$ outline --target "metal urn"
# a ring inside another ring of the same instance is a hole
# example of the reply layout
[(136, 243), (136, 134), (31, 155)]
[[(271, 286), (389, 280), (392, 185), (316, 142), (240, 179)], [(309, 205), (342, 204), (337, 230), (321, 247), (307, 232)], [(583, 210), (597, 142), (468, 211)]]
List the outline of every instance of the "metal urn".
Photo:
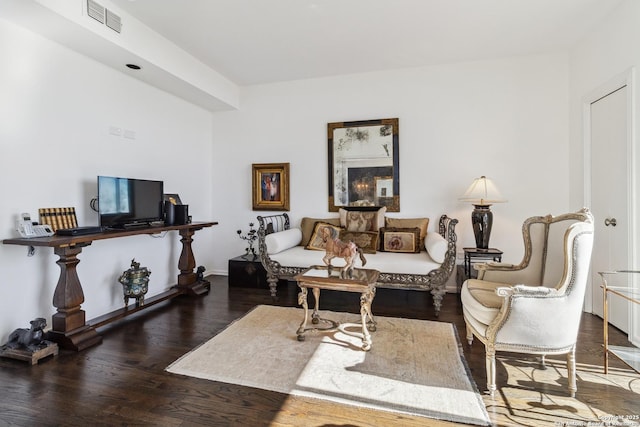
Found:
[(125, 307), (128, 305), (129, 298), (136, 298), (136, 306), (144, 305), (144, 297), (148, 290), (148, 284), (151, 271), (144, 267), (140, 267), (140, 263), (136, 262), (134, 257), (131, 262), (131, 266), (128, 270), (124, 271), (118, 280), (123, 287)]

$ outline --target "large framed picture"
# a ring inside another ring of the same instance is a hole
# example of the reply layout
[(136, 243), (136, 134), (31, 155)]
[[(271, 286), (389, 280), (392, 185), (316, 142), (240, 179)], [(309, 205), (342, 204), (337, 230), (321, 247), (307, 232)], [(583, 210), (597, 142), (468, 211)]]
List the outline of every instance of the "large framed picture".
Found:
[(388, 212), (400, 212), (399, 171), (399, 118), (383, 119), (347, 122), (328, 123), (328, 161), (329, 211), (334, 212), (342, 208), (354, 207), (386, 206)]
[(290, 207), (289, 198), (289, 163), (269, 163), (265, 164), (252, 164), (252, 186), (253, 210), (262, 210), (289, 211)]

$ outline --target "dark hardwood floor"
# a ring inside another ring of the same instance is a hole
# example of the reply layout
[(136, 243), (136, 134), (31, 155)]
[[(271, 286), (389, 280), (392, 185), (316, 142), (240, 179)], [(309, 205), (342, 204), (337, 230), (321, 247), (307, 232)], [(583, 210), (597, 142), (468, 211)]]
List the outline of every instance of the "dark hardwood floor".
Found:
[[(228, 288), (226, 276), (209, 276), (212, 283), (210, 295), (202, 297), (181, 297), (143, 312), (102, 329), (103, 343), (82, 352), (61, 351), (59, 355), (42, 360), (36, 365), (0, 357), (0, 425), (38, 426), (135, 425), (171, 426), (400, 426), (453, 425), (445, 422), (345, 406), (316, 400), (293, 397), (273, 392), (169, 374), (163, 370), (176, 359), (213, 336), (258, 304), (273, 304), (266, 289)], [(540, 369), (536, 361), (525, 355), (498, 354), (498, 391), (495, 401), (484, 395), (484, 400), (491, 418), (496, 425), (587, 425), (587, 421), (597, 422), (602, 415), (640, 416), (640, 376), (612, 357), (610, 375), (602, 375), (602, 320), (586, 313), (582, 321), (577, 357), (578, 367), (578, 392), (575, 400), (567, 396), (564, 357), (548, 358), (547, 369)], [(429, 293), (379, 289), (373, 305), (374, 315), (435, 320)], [(484, 351), (481, 343), (475, 341), (470, 348), (466, 342), (462, 345), (472, 374), (480, 390), (485, 388)], [(358, 306), (357, 294), (325, 292), (323, 296), (323, 309), (355, 312)], [(439, 321), (452, 322), (457, 326), (460, 338), (464, 340), (464, 326), (458, 294), (447, 294)], [(279, 305), (296, 306), (298, 289), (292, 284), (279, 286)], [(626, 344), (626, 336), (612, 328), (611, 343)]]

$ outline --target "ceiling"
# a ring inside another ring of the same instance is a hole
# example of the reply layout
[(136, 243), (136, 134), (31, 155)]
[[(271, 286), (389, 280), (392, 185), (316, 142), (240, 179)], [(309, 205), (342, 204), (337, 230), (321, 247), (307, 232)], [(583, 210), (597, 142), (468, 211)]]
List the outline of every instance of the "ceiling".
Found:
[(436, 64), (565, 51), (579, 41), (624, 0), (110, 0), (117, 6), (238, 85), (248, 85)]

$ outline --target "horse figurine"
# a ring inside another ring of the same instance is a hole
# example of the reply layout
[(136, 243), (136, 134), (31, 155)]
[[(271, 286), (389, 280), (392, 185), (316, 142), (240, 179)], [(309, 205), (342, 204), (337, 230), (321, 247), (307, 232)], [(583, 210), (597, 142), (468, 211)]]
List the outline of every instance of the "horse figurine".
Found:
[(340, 274), (340, 278), (348, 278), (352, 277), (356, 257), (358, 254), (363, 266), (366, 264), (366, 260), (361, 249), (353, 241), (343, 242), (338, 238), (336, 230), (330, 227), (324, 227), (321, 232), (322, 239), (326, 244), (325, 248), (326, 252), (323, 261), (327, 266), (330, 272), (332, 268), (331, 260), (336, 257), (344, 259), (346, 265), (343, 268)]

